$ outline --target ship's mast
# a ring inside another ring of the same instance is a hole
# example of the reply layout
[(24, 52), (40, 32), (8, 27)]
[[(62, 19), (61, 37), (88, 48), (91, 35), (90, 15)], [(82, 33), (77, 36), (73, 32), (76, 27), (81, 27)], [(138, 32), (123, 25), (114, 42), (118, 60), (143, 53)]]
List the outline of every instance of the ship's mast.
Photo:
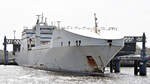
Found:
[(14, 38), (15, 40), (15, 36), (16, 30), (12, 31), (14, 32)]
[(44, 16), (42, 12), (41, 23), (43, 23)]
[(94, 13), (94, 15), (95, 25), (94, 29), (95, 33), (97, 33), (97, 29), (98, 25), (97, 24), (97, 20), (96, 13)]
[(35, 27), (36, 28), (35, 31), (36, 29), (35, 34), (35, 46), (40, 46), (40, 26), (39, 19), (40, 15), (37, 15), (38, 19), (37, 18), (37, 23)]
[(62, 21), (57, 21), (58, 27), (59, 30), (60, 28), (60, 22)]
[(37, 17), (37, 23), (35, 24), (39, 24), (39, 19), (41, 15), (36, 15)]
[(47, 25), (47, 18), (45, 18), (45, 23), (43, 24)]

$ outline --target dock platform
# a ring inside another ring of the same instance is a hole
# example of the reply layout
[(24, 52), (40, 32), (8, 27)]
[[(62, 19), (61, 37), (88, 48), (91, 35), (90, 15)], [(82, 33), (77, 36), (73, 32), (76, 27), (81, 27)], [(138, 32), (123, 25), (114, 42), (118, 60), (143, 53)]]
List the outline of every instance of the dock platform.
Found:
[[(119, 52), (121, 53), (116, 54), (118, 55), (114, 57), (110, 62), (110, 72), (113, 73), (113, 72), (118, 73), (120, 72), (120, 62), (121, 60), (130, 61), (134, 61), (134, 74), (137, 75), (138, 75), (138, 72), (140, 76), (146, 76), (146, 63), (149, 59), (150, 61), (150, 56), (147, 56), (146, 53), (146, 45), (145, 47), (146, 41), (146, 36), (144, 32), (142, 36), (126, 36), (124, 42), (125, 40), (125, 44), (124, 48)], [(136, 48), (136, 42), (142, 42), (142, 48), (140, 56), (136, 57), (138, 56), (134, 57), (136, 56), (132, 57), (133, 56), (127, 57), (121, 55), (128, 55), (132, 53), (133, 54), (135, 52)]]

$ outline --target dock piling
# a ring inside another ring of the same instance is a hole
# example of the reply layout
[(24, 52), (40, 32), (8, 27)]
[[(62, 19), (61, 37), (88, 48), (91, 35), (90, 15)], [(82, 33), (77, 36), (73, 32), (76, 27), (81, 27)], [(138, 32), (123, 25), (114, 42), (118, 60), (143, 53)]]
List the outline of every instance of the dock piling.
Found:
[(144, 61), (141, 61), (139, 66), (140, 66), (139, 72), (140, 74), (138, 75), (142, 76), (146, 76), (146, 65)]
[(138, 68), (139, 62), (140, 61), (136, 60), (134, 62), (134, 75), (138, 75), (139, 69)]
[(119, 73), (120, 71), (120, 60), (115, 60), (115, 73)]
[(7, 45), (6, 40), (7, 40), (5, 35), (4, 40), (4, 45), (3, 43), (4, 47), (4, 65), (7, 65), (8, 64), (8, 60), (7, 51)]
[(111, 60), (110, 63), (110, 72), (113, 73), (113, 72), (118, 73), (120, 72), (120, 60)]
[(146, 52), (145, 54), (146, 50), (145, 44), (146, 42), (146, 38), (145, 33), (143, 33), (142, 40), (142, 44), (141, 57), (142, 59), (139, 64), (140, 69), (139, 70), (140, 76), (146, 76), (146, 60), (144, 59), (146, 56)]
[(110, 64), (110, 72), (113, 73), (113, 61), (111, 59)]

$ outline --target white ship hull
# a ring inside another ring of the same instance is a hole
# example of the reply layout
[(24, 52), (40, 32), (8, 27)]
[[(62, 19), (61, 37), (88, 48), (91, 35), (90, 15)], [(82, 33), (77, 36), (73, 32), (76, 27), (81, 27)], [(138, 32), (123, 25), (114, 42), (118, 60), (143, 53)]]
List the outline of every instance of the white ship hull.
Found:
[(113, 37), (112, 32), (109, 37), (108, 34), (102, 36), (102, 33), (98, 34), (96, 30), (93, 33), (91, 30), (87, 29), (83, 29), (77, 28), (73, 29), (73, 28), (60, 29), (58, 26), (58, 30), (55, 26), (48, 26), (46, 22), (39, 22), (39, 18), (34, 28), (32, 29), (25, 29), (22, 33), (22, 35), (21, 48), (19, 52), (16, 52), (16, 61), (19, 65), (48, 70), (59, 71), (69, 72), (90, 73), (103, 73), (106, 66), (109, 62), (119, 51), (124, 45), (123, 37), (119, 38)]
[[(63, 71), (78, 72), (103, 72), (104, 67), (108, 64), (108, 63), (120, 49), (120, 46), (112, 46), (111, 50), (109, 46), (101, 46), (97, 45), (99, 46), (93, 46), (75, 47), (69, 47), (53, 48), (39, 49), (31, 51), (26, 52), (18, 53), (19, 57), (16, 60), (19, 65), (21, 65), (31, 67), (44, 69), (49, 70)], [(89, 64), (88, 61), (87, 56), (92, 56), (94, 59), (96, 63), (96, 65)]]
[[(59, 36), (61, 36), (62, 40), (68, 40), (72, 41), (72, 38), (76, 37), (82, 41), (84, 39), (85, 44), (81, 43), (81, 45), (80, 46), (76, 46), (76, 44), (72, 44), (68, 46), (68, 45), (64, 43), (63, 46), (58, 45), (57, 42), (62, 41), (58, 40), (53, 40), (54, 43), (53, 46), (49, 45), (46, 45), (42, 47), (33, 48), (33, 49), (29, 51), (24, 50), (20, 52), (17, 53), (16, 61), (19, 65), (37, 68), (48, 70), (62, 71), (73, 72), (95, 72), (102, 73), (104, 72), (104, 68), (109, 62), (119, 51), (123, 46), (123, 39), (116, 39), (112, 40), (111, 44), (109, 43), (107, 39), (100, 39), (88, 37), (72, 33), (65, 30), (56, 30), (54, 33), (53, 39)], [(92, 59), (87, 58), (89, 57), (92, 57)], [(64, 37), (69, 36), (66, 38)]]

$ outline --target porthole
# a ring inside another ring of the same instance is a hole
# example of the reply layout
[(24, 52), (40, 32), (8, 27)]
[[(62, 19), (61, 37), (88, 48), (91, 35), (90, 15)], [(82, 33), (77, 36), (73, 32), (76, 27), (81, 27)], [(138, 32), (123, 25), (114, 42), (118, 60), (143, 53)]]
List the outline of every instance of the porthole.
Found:
[(79, 40), (79, 47), (81, 44), (81, 40)]
[(63, 42), (61, 42), (61, 46), (63, 46)]
[(68, 42), (68, 46), (70, 46), (71, 42), (69, 40)]
[(76, 39), (76, 46), (78, 46), (78, 41)]

